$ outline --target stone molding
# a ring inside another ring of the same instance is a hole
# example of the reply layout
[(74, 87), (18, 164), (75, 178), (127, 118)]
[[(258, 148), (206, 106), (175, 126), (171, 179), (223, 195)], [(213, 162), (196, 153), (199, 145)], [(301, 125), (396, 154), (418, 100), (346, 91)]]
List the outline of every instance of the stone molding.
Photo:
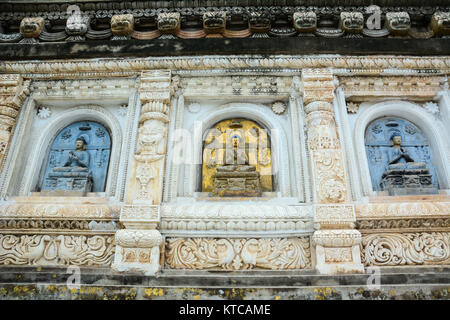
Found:
[(195, 269), (224, 270), (228, 271), (239, 270), (268, 269), (312, 269), (310, 246), (310, 237), (294, 238), (278, 238), (258, 239), (254, 238), (238, 239), (225, 239), (221, 238), (217, 239), (191, 238), (170, 238), (166, 239), (166, 254), (165, 259), (167, 267), (173, 269)]
[(442, 74), (450, 74), (450, 56), (433, 57), (393, 56), (366, 56), (362, 57), (354, 56), (338, 57), (325, 55), (308, 57), (302, 57), (287, 55), (282, 55), (271, 58), (254, 56), (230, 56), (195, 57), (168, 57), (160, 58), (156, 57), (142, 58), (126, 58), (118, 60), (109, 58), (88, 60), (82, 59), (55, 61), (42, 61), (38, 62), (24, 61), (3, 61), (0, 65), (0, 72), (9, 74), (20, 73), (24, 77), (29, 78), (40, 77), (53, 78), (57, 77), (62, 79), (67, 77), (80, 78), (96, 77), (100, 75), (139, 75), (143, 70), (156, 69), (185, 70), (250, 69), (258, 68), (267, 70), (314, 68), (333, 68), (334, 73), (344, 74), (354, 76), (361, 72), (367, 75), (381, 76), (384, 72), (393, 72), (405, 70), (409, 73), (418, 70), (425, 70)]
[(265, 236), (277, 234), (294, 233), (298, 234), (307, 233), (311, 233), (313, 229), (312, 217), (313, 211), (311, 206), (258, 205), (244, 204), (246, 205), (234, 205), (195, 204), (191, 205), (161, 205), (161, 230), (165, 235), (170, 236), (176, 234), (190, 234), (195, 233), (199, 235), (210, 237), (221, 233), (225, 233), (233, 237), (237, 237), (252, 234), (259, 234)]
[(441, 230), (446, 231), (450, 229), (450, 215), (441, 217), (417, 218), (398, 218), (388, 219), (384, 218), (378, 219), (359, 219), (356, 223), (356, 228), (364, 234), (381, 231), (388, 232), (393, 232), (395, 228), (395, 232), (415, 231), (420, 228), (420, 231)]
[(121, 210), (120, 215), (120, 220), (127, 228), (136, 229), (150, 229), (155, 228), (160, 221), (160, 210), (158, 205), (138, 205), (124, 205)]
[(356, 216), (358, 220), (363, 219), (398, 218), (398, 219), (405, 218), (428, 218), (435, 217), (450, 216), (450, 202), (446, 201), (441, 202), (429, 201), (419, 201), (415, 202), (409, 201), (403, 202), (381, 203), (356, 204), (355, 207)]
[(89, 205), (81, 203), (74, 203), (72, 200), (72, 203), (29, 203), (25, 202), (19, 203), (8, 203), (0, 206), (0, 217), (23, 218), (27, 218), (34, 219), (39, 218), (43, 219), (52, 218), (89, 218), (93, 219), (106, 218), (115, 219), (119, 218), (120, 206), (116, 206), (107, 204), (97, 204)]

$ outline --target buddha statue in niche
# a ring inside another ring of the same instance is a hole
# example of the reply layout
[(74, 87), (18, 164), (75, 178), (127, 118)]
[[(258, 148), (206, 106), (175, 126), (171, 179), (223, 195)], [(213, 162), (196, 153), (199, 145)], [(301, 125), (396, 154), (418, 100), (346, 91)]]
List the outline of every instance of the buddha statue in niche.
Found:
[(213, 194), (220, 196), (245, 196), (243, 197), (257, 196), (261, 196), (260, 174), (256, 170), (256, 166), (249, 163), (249, 156), (245, 148), (245, 141), (242, 128), (242, 124), (236, 120), (230, 124), (229, 128), (233, 130), (231, 133), (231, 138), (226, 142), (225, 157), (225, 165), (218, 166), (214, 178)]
[(394, 131), (391, 136), (390, 140), (392, 144), (391, 148), (387, 152), (387, 162), (386, 171), (382, 174), (381, 189), (387, 191), (389, 195), (402, 195), (425, 194), (432, 194), (437, 193), (437, 189), (432, 186), (432, 177), (427, 167), (425, 162), (415, 162), (413, 158), (404, 147), (401, 146), (402, 138), (400, 131)]

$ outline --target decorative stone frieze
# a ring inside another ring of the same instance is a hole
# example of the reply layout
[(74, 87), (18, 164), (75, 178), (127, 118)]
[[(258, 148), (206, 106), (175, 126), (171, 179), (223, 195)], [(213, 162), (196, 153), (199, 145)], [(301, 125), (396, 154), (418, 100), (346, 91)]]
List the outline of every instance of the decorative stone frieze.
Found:
[(19, 75), (10, 75), (6, 74), (4, 75), (0, 75), (0, 171), (3, 167), (3, 165), (8, 152), (10, 141), (15, 128), (16, 120), (22, 106), (24, 100), (29, 93), (29, 86), (30, 82), (29, 80), (25, 80)]
[(396, 72), (390, 69), (398, 70), (398, 75), (404, 76), (406, 71), (409, 74), (418, 70), (438, 72), (439, 76), (450, 71), (450, 57), (446, 56), (441, 57), (387, 56), (348, 56), (344, 57), (328, 56), (321, 56), (301, 57), (289, 55), (279, 57), (262, 57), (236, 56), (232, 58), (227, 56), (217, 57), (172, 57), (156, 58), (158, 57), (115, 59), (111, 58), (87, 60), (41, 61), (37, 62), (23, 61), (3, 61), (0, 65), (0, 73), (19, 73), (47, 79), (52, 78), (63, 79), (69, 77), (76, 79), (101, 75), (139, 75), (144, 70), (154, 69), (197, 70), (215, 70), (219, 67), (225, 69), (235, 69), (258, 68), (265, 70), (270, 70), (276, 68), (290, 68), (297, 71), (303, 68), (333, 68), (336, 75), (356, 76), (360, 74), (378, 76), (385, 71), (391, 73)]
[(438, 265), (450, 263), (450, 233), (446, 232), (422, 232), (418, 233), (381, 233), (364, 235), (361, 244), (361, 258), (365, 266), (389, 266), (412, 265)]
[(110, 266), (114, 253), (114, 237), (111, 235), (94, 235), (90, 236), (80, 235), (57, 235), (41, 234), (27, 235), (5, 234), (0, 234), (0, 265), (59, 266), (67, 266), (71, 265), (84, 266)]
[(439, 202), (437, 201), (418, 201), (416, 202), (406, 201), (404, 202), (381, 202), (355, 205), (355, 211), (357, 219), (376, 218), (411, 218), (424, 217), (429, 218), (433, 216), (450, 216), (450, 202), (446, 201)]
[(401, 36), (407, 35), (411, 27), (411, 23), (409, 14), (406, 12), (389, 12), (387, 13), (386, 14), (386, 28), (392, 33), (390, 34)]
[(311, 269), (310, 237), (303, 237), (301, 238), (272, 238), (220, 239), (214, 238), (210, 239), (200, 238), (168, 238), (166, 241), (166, 254), (165, 259), (167, 267), (174, 269), (200, 269), (225, 270), (229, 271), (236, 270), (267, 269)]
[(342, 30), (348, 33), (362, 33), (364, 25), (364, 18), (362, 13), (360, 12), (341, 12), (339, 25)]

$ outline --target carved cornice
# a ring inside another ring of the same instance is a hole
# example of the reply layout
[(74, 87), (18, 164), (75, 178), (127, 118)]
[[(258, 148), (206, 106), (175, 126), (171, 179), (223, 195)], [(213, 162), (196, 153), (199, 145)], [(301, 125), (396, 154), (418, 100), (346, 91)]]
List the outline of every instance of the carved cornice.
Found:
[[(433, 37), (437, 26), (437, 35), (447, 34), (438, 21), (443, 21), (443, 16), (439, 15), (432, 19), (433, 14), (446, 13), (450, 11), (447, 3), (443, 6), (432, 6), (428, 2), (426, 7), (414, 5), (399, 5), (377, 7), (377, 13), (387, 24), (382, 30), (368, 30), (364, 24), (373, 12), (373, 3), (351, 6), (331, 5), (324, 1), (321, 7), (315, 2), (308, 6), (287, 6), (283, 3), (274, 2), (263, 6), (250, 6), (246, 3), (239, 5), (224, 4), (216, 6), (209, 1), (205, 6), (199, 6), (197, 2), (189, 4), (185, 1), (165, 6), (163, 2), (125, 2), (120, 4), (120, 9), (112, 3), (77, 3), (82, 15), (87, 15), (96, 31), (90, 30), (91, 39), (126, 37), (130, 36), (139, 39), (155, 38), (168, 33), (184, 38), (200, 38), (211, 32), (227, 37), (246, 37), (263, 32), (266, 37), (297, 36), (296, 28), (300, 33), (307, 32), (312, 36), (335, 38), (354, 34), (356, 29), (361, 36), (374, 37), (387, 36), (390, 32), (394, 35), (398, 34), (413, 37)], [(0, 20), (5, 22), (12, 31), (6, 34), (1, 34), (0, 42), (16, 42), (20, 40), (16, 31), (21, 20), (36, 16), (46, 20), (52, 32), (46, 32), (40, 41), (61, 41), (67, 37), (63, 27), (70, 16), (64, 4), (53, 3), (49, 6), (45, 4), (36, 5), (4, 5), (3, 14), (0, 14)], [(327, 25), (326, 29), (322, 27), (316, 31), (314, 27), (300, 27), (306, 22), (298, 19), (303, 12), (312, 13), (318, 18), (317, 25)], [(168, 14), (176, 14), (180, 17), (168, 23), (169, 29), (159, 28), (159, 16)], [(117, 29), (116, 19), (119, 15), (122, 25)], [(421, 32), (421, 28), (426, 30), (431, 20), (430, 32)], [(134, 23), (136, 28), (146, 30), (132, 32)], [(111, 23), (112, 28), (104, 29), (107, 23)], [(176, 32), (176, 25), (181, 26), (181, 32)], [(229, 23), (235, 28), (225, 29)], [(340, 21), (343, 31), (335, 22)], [(408, 16), (405, 22), (402, 14)], [(121, 19), (128, 14), (125, 21)], [(85, 39), (79, 36), (78, 41)], [(350, 21), (347, 13), (351, 13)], [(235, 31), (236, 27), (243, 30)], [(410, 31), (409, 25), (413, 26)]]
[(106, 59), (41, 61), (37, 62), (19, 61), (0, 61), (0, 73), (19, 73), (28, 78), (38, 76), (51, 78), (56, 77), (62, 78), (69, 77), (78, 78), (95, 77), (109, 75), (140, 75), (143, 70), (159, 69), (182, 70), (202, 70), (231, 69), (242, 69), (265, 70), (313, 68), (333, 68), (333, 72), (352, 74), (362, 72), (368, 75), (375, 75), (379, 76), (384, 72), (395, 72), (395, 70), (404, 70), (408, 72), (418, 70), (444, 74), (450, 74), (450, 56), (434, 57), (390, 56), (349, 56), (345, 57), (325, 56), (318, 56), (303, 57), (285, 55), (272, 57), (239, 56), (185, 57), (144, 58)]

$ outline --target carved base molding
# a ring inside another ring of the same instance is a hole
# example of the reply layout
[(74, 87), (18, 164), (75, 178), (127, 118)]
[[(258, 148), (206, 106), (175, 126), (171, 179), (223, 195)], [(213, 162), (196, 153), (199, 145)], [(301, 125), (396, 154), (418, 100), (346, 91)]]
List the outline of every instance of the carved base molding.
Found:
[(310, 245), (310, 237), (292, 238), (269, 238), (231, 239), (217, 238), (213, 239), (203, 238), (170, 238), (166, 239), (165, 259), (167, 268), (176, 269), (194, 269), (199, 270), (203, 269), (228, 271), (237, 270), (264, 269), (312, 269)]
[(419, 233), (394, 233), (372, 234), (364, 235), (361, 242), (361, 258), (365, 266), (389, 266), (412, 265), (439, 265), (450, 264), (450, 232), (421, 232)]
[(161, 205), (161, 230), (166, 236), (183, 237), (188, 234), (192, 237), (192, 233), (201, 234), (200, 237), (208, 235), (215, 235), (215, 237), (222, 237), (218, 234), (224, 234), (235, 237), (247, 237), (251, 234), (268, 237), (279, 234), (285, 237), (287, 233), (311, 233), (313, 229), (313, 206), (259, 205), (248, 204), (242, 205), (220, 204), (192, 204), (188, 205)]
[(160, 269), (160, 246), (163, 242), (161, 234), (156, 230), (135, 230), (124, 229), (117, 231), (115, 239), (116, 241), (116, 250), (112, 269), (117, 272), (140, 273), (147, 275), (155, 275)]
[(80, 235), (42, 235), (32, 234), (26, 235), (0, 234), (0, 265), (62, 266), (74, 265), (81, 266), (110, 266), (114, 252), (113, 235), (94, 235), (90, 236)]

